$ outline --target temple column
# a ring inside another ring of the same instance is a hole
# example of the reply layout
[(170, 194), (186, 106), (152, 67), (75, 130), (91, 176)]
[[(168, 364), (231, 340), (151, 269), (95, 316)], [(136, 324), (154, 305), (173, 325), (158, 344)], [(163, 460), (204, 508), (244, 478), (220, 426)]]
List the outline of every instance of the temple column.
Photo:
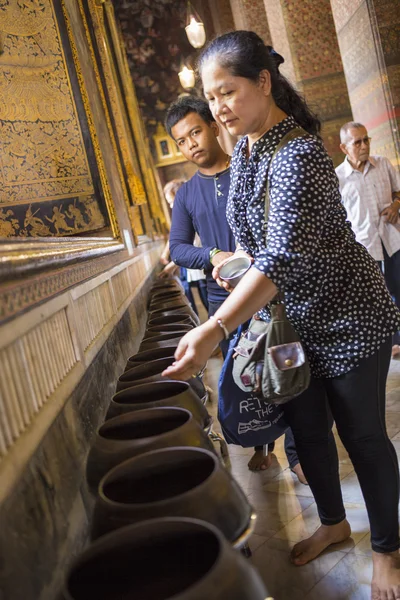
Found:
[(264, 0), (273, 46), (285, 59), (285, 64), (281, 68), (283, 74), (296, 85), (297, 89), (302, 93), (312, 109), (317, 113), (323, 124), (322, 133), (325, 145), (335, 164), (339, 164), (344, 159), (339, 147), (339, 132), (342, 124), (352, 119), (352, 113), (332, 14), (329, 0), (302, 0), (300, 11), (294, 0)]
[(235, 29), (240, 30), (250, 30), (255, 32), (263, 39), (266, 44), (271, 44), (271, 37), (267, 17), (263, 0), (230, 0)]
[(208, 0), (208, 2), (212, 17), (214, 29), (218, 35), (235, 29), (235, 24), (232, 12), (231, 4), (230, 0), (220, 0), (216, 3), (215, 0)]
[(372, 153), (386, 156), (395, 164), (400, 165), (400, 145), (399, 132), (400, 110), (400, 14), (398, 0), (359, 0), (351, 2), (343, 2), (339, 0), (331, 0), (333, 14), (354, 120), (363, 123), (367, 128), (372, 138)]
[[(211, 11), (213, 20), (214, 28), (217, 34), (221, 34), (228, 31), (237, 30), (250, 30), (254, 31), (263, 39), (266, 44), (271, 44), (271, 39), (269, 30), (267, 17), (263, 0), (223, 0), (216, 2), (213, 0), (209, 0), (209, 4)], [(222, 147), (228, 154), (232, 154), (237, 139), (229, 134), (229, 132), (221, 129), (221, 134), (219, 140)]]
[[(230, 0), (220, 0), (216, 3), (215, 0), (209, 0), (208, 5), (212, 19), (214, 31), (218, 35), (234, 30), (236, 28), (232, 11)], [(220, 134), (218, 139), (221, 146), (226, 153), (231, 156), (236, 143), (237, 143), (237, 138), (233, 136), (224, 128), (220, 126)]]

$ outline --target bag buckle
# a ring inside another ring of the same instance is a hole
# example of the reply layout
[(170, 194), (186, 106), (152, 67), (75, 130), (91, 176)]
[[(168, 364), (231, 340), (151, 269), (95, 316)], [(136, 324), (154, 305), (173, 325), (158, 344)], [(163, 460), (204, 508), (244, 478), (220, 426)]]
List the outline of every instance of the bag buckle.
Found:
[(242, 347), (238, 345), (234, 349), (234, 353), (235, 351), (234, 357), (239, 356), (246, 358), (249, 358), (250, 354), (247, 348)]
[(281, 371), (285, 371), (300, 367), (304, 364), (306, 359), (303, 348), (300, 342), (298, 341), (267, 348), (268, 352), (275, 366)]
[(243, 385), (247, 387), (251, 386), (252, 383), (251, 378), (248, 374), (242, 374), (240, 377), (241, 380)]

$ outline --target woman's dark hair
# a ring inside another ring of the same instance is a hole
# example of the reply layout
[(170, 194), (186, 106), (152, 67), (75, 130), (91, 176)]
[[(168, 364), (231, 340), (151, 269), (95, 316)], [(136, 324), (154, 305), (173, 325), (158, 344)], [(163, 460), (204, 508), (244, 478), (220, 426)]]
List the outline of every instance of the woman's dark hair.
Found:
[(165, 121), (165, 128), (170, 136), (173, 138), (171, 131), (172, 127), (173, 127), (190, 113), (197, 113), (203, 120), (203, 121), (209, 125), (215, 121), (207, 102), (199, 98), (192, 96), (183, 96), (170, 105), (167, 111)]
[(315, 114), (310, 110), (305, 101), (298, 93), (289, 82), (279, 71), (279, 65), (284, 62), (284, 58), (273, 50), (272, 46), (266, 46), (261, 38), (255, 32), (239, 30), (224, 34), (211, 41), (201, 54), (198, 60), (197, 68), (200, 75), (204, 64), (211, 59), (217, 60), (220, 66), (227, 69), (234, 76), (243, 77), (258, 83), (261, 71), (265, 69), (269, 71), (271, 77), (272, 95), (278, 107), (286, 113), (292, 116), (300, 126), (310, 133), (319, 136), (321, 127), (321, 123)]

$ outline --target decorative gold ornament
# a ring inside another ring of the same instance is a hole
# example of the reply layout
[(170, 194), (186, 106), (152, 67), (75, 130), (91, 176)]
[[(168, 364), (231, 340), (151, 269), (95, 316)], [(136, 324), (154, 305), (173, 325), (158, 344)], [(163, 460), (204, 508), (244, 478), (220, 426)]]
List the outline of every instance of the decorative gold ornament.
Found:
[(24, 227), (26, 234), (35, 237), (43, 237), (50, 236), (51, 234), (50, 228), (44, 224), (44, 223), (40, 218), (35, 216), (40, 210), (40, 206), (34, 213), (30, 205), (26, 213), (24, 221)]
[(13, 218), (15, 216), (13, 210), (6, 210), (0, 209), (0, 237), (11, 237), (15, 236), (20, 228), (19, 224), (17, 219)]

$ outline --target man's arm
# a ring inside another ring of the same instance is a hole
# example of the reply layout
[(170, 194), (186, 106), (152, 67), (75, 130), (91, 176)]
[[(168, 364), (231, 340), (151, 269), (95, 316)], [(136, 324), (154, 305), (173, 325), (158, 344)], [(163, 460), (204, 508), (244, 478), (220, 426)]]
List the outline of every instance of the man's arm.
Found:
[(393, 197), (393, 201), (395, 198), (400, 198), (400, 173), (398, 169), (393, 166), (391, 162), (387, 159), (385, 159), (386, 165), (387, 165), (388, 173), (390, 179), (391, 187)]
[(198, 248), (193, 245), (195, 235), (195, 231), (192, 218), (187, 209), (185, 202), (185, 191), (183, 186), (176, 195), (172, 212), (172, 222), (169, 243), (171, 257), (174, 263), (182, 267), (198, 269), (211, 269), (211, 264), (209, 258), (209, 253), (212, 248)]
[(390, 181), (392, 193), (392, 205), (386, 208), (381, 212), (381, 216), (386, 217), (386, 222), (393, 224), (398, 223), (400, 204), (400, 183), (400, 176), (399, 172), (395, 169), (388, 159), (385, 159), (388, 174)]
[(400, 205), (400, 198), (393, 198), (393, 200), (392, 204), (384, 209), (380, 214), (381, 216), (385, 217), (385, 221), (388, 223), (392, 224), (396, 224), (398, 222)]

